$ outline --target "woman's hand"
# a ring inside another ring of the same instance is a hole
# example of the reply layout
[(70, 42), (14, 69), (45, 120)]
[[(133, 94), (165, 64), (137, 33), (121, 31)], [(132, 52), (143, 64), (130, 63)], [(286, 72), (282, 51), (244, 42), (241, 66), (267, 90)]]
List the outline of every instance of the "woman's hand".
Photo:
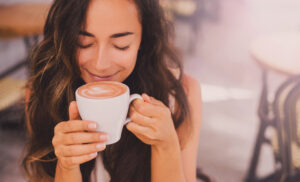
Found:
[(130, 131), (143, 142), (150, 145), (155, 147), (168, 148), (176, 143), (178, 145), (178, 138), (173, 122), (171, 115), (170, 109), (166, 106), (160, 101), (156, 99), (145, 94), (141, 95), (145, 101), (138, 99), (135, 100), (130, 107), (129, 116), (132, 120), (126, 126), (129, 131)]
[(54, 132), (54, 136), (52, 140), (52, 143), (54, 147), (55, 153), (58, 159), (58, 166), (67, 169), (79, 168), (79, 165), (86, 162), (91, 160), (97, 156), (97, 152), (104, 150), (106, 146), (104, 141), (107, 141), (107, 134), (99, 132), (94, 132), (97, 127), (96, 123), (91, 121), (85, 121), (81, 120), (77, 106), (76, 102), (74, 101), (70, 103), (69, 110), (69, 121), (65, 121), (58, 123), (55, 127)]

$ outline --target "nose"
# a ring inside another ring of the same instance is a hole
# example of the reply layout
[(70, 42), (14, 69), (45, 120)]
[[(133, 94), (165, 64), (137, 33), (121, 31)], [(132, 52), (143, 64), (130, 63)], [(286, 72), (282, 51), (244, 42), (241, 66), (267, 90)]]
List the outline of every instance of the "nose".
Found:
[(109, 69), (111, 65), (111, 62), (109, 60), (108, 52), (105, 47), (106, 46), (100, 46), (98, 49), (97, 54), (94, 65), (96, 70), (96, 71), (101, 72), (105, 72), (105, 70)]

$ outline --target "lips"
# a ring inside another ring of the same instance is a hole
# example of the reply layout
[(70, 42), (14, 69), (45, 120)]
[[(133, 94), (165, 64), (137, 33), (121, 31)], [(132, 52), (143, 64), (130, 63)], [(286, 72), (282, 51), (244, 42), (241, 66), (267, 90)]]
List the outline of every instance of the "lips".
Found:
[(87, 70), (86, 71), (93, 80), (98, 81), (107, 81), (112, 80), (113, 76), (114, 76), (119, 72), (117, 72), (113, 74), (107, 75), (101, 76), (103, 75), (99, 76), (101, 75), (96, 75), (92, 73)]

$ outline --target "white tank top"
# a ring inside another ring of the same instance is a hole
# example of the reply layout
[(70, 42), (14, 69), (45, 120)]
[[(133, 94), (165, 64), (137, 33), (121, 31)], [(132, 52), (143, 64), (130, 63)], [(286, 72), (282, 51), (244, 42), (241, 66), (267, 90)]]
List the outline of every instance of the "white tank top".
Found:
[(105, 168), (103, 163), (102, 156), (101, 154), (98, 154), (95, 162), (95, 167), (93, 171), (92, 170), (91, 182), (109, 182), (110, 180), (110, 176), (106, 169)]
[[(110, 176), (106, 169), (105, 168), (103, 162), (102, 155), (98, 154), (97, 158), (96, 156), (95, 167), (93, 171), (92, 170), (91, 182), (109, 182), (110, 180)], [(171, 95), (169, 95), (169, 107), (172, 113), (174, 113), (175, 107), (175, 98)], [(170, 69), (171, 71), (178, 80), (179, 77), (179, 70), (175, 69)]]

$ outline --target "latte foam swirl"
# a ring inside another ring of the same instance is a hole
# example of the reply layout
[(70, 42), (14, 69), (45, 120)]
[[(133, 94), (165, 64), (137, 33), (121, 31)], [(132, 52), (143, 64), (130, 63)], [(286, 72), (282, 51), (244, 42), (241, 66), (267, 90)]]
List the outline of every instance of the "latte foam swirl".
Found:
[(113, 83), (103, 83), (99, 82), (97, 83), (93, 83), (87, 84), (79, 88), (78, 92), (81, 96), (89, 98), (109, 98), (118, 96), (126, 92), (126, 88), (123, 86), (119, 84)]

